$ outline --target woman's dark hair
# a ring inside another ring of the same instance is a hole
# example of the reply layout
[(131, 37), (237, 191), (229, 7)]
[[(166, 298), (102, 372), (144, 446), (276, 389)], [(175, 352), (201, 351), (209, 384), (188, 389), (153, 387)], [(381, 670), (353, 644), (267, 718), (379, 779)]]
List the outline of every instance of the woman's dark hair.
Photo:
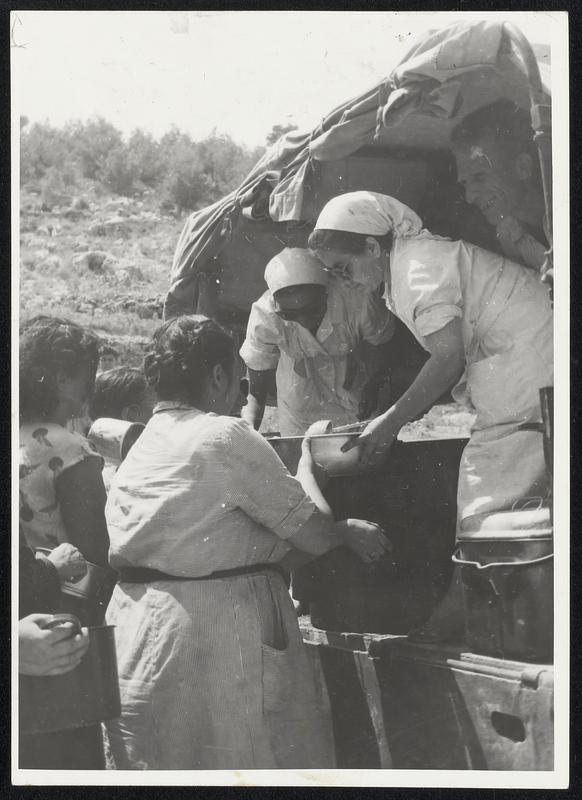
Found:
[[(362, 254), (365, 250), (367, 235), (338, 230), (320, 229), (316, 229), (310, 235), (308, 241), (308, 247), (313, 250), (335, 250), (356, 255)], [(381, 236), (374, 235), (372, 238), (376, 239), (380, 246), (383, 250), (390, 251), (393, 241), (393, 235), (391, 231)]]
[(121, 366), (103, 372), (96, 377), (91, 410), (92, 418), (108, 417), (120, 420), (124, 409), (132, 405), (139, 405), (144, 398), (147, 386), (145, 376), (142, 370), (135, 368)]
[(190, 315), (173, 318), (163, 323), (154, 333), (151, 344), (144, 360), (144, 372), (149, 385), (153, 387), (160, 400), (179, 400), (194, 405), (199, 401), (202, 391), (214, 367), (219, 363), (230, 376), (235, 358), (234, 340), (231, 334), (214, 320), (200, 315)]
[(20, 413), (21, 419), (49, 419), (57, 406), (58, 402), (57, 380), (60, 372), (72, 377), (84, 366), (96, 370), (99, 359), (100, 340), (92, 331), (64, 319), (43, 315), (38, 315), (23, 323), (20, 328), (20, 360), (19, 373)]

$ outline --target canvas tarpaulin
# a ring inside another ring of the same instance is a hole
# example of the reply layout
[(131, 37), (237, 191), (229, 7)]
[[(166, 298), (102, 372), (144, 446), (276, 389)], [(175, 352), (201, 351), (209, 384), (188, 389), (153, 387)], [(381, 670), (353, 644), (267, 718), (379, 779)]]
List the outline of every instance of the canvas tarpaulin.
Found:
[[(373, 140), (380, 88), (376, 87), (366, 95), (349, 101), (328, 114), (313, 131), (302, 133), (293, 132), (285, 135), (268, 150), (237, 189), (214, 204), (190, 215), (177, 243), (171, 274), (171, 286), (166, 300), (165, 317), (191, 312), (196, 308), (197, 272), (213, 272), (220, 252), (236, 229), (243, 209), (253, 218), (269, 218), (275, 221), (298, 221), (305, 218), (303, 208), (304, 188), (312, 157), (310, 147), (322, 137), (322, 145), (316, 157), (324, 160), (329, 150), (331, 160), (353, 152)], [(331, 138), (325, 136), (333, 132)]]
[[(366, 145), (415, 148), (427, 151), (446, 148), (451, 129), (459, 119), (479, 107), (506, 95), (526, 109), (530, 104), (526, 68), (505, 23), (476, 22), (456, 24), (427, 34), (412, 47), (390, 75), (368, 91), (334, 109), (310, 132), (286, 134), (266, 152), (238, 189), (214, 204), (191, 215), (186, 222), (176, 248), (171, 274), (171, 286), (166, 300), (165, 317), (196, 310), (198, 274), (217, 272), (221, 250), (240, 226), (242, 214), (247, 218), (270, 219), (276, 222), (296, 222), (313, 218), (318, 212), (308, 201), (305, 189), (311, 177), (314, 161), (333, 161), (350, 155)], [(549, 65), (542, 65), (540, 69), (549, 96)]]

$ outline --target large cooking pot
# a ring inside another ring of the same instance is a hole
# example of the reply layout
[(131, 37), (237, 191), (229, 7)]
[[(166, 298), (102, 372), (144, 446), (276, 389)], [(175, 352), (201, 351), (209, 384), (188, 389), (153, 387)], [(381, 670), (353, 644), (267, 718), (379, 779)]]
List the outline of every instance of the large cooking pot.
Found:
[[(88, 628), (90, 642), (88, 649), (80, 663), (75, 669), (62, 675), (48, 676), (37, 676), (19, 675), (19, 725), (21, 734), (34, 734), (88, 726), (117, 717), (121, 712), (114, 634), (114, 626), (103, 625)], [(71, 637), (82, 631), (78, 618), (68, 614), (54, 615), (44, 627), (55, 627), (70, 624)]]
[(452, 570), (450, 556), (454, 546), (456, 521), (456, 497), (459, 463), (467, 439), (396, 441), (383, 461), (366, 474), (332, 477), (323, 491), (336, 519), (359, 517), (378, 523), (386, 532), (392, 544), (391, 554), (374, 564), (365, 564), (346, 548), (340, 546), (293, 573), (293, 596), (309, 606), (313, 625), (328, 630), (401, 634), (424, 622), (447, 588)]
[(526, 661), (551, 661), (553, 654), (553, 529), (549, 507), (540, 501), (538, 507), (473, 516), (463, 522), (452, 561), (460, 567), (461, 572), (467, 644), (472, 652), (496, 657)]

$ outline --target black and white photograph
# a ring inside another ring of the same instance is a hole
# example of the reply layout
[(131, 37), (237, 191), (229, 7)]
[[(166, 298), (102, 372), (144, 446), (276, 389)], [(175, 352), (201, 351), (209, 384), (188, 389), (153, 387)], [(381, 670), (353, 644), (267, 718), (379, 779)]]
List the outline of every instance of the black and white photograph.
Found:
[(567, 11), (145, 11), (25, 10), (11, 12), (13, 442), (12, 541), (12, 781), (13, 785), (360, 786), (557, 789), (569, 781), (569, 126), (568, 17)]

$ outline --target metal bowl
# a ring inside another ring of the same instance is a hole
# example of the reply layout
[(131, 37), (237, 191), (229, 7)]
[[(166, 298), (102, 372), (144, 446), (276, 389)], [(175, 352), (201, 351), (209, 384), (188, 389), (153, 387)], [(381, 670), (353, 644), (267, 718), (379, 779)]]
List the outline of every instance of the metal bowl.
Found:
[[(312, 435), (311, 440), (311, 450), (314, 462), (320, 467), (324, 469), (330, 477), (357, 475), (370, 469), (359, 463), (359, 448), (355, 448), (345, 453), (341, 453), (341, 447), (347, 442), (357, 437), (359, 433), (344, 433), (346, 434), (320, 435)], [(301, 455), (302, 436), (279, 437), (268, 437), (269, 442), (291, 473), (295, 474)]]
[(348, 476), (361, 474), (369, 470), (369, 466), (359, 463), (360, 447), (355, 447), (345, 453), (341, 452), (342, 446), (358, 437), (359, 433), (346, 433), (346, 434), (316, 437), (311, 438), (311, 451), (314, 462), (320, 467), (324, 469), (330, 477)]

